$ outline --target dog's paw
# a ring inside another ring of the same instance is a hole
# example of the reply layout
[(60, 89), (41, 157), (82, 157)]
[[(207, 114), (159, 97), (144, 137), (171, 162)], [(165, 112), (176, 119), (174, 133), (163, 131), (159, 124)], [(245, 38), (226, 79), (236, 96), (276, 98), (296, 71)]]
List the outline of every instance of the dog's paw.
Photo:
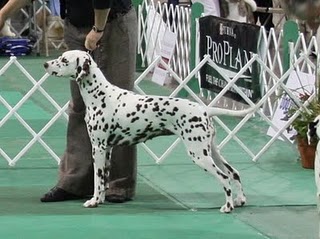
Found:
[(246, 202), (246, 198), (245, 195), (238, 195), (234, 200), (234, 205), (235, 207), (239, 207), (243, 206)]
[(89, 208), (93, 208), (98, 207), (98, 204), (100, 204), (104, 202), (104, 200), (99, 200), (98, 198), (95, 197), (91, 198), (92, 199), (86, 201), (83, 205), (84, 207)]
[(230, 203), (228, 202), (220, 208), (220, 212), (225, 213), (230, 213), (234, 208), (234, 206)]
[(106, 194), (104, 190), (103, 192), (101, 192), (99, 203), (99, 204), (103, 204), (105, 201), (105, 196), (106, 198), (105, 194)]

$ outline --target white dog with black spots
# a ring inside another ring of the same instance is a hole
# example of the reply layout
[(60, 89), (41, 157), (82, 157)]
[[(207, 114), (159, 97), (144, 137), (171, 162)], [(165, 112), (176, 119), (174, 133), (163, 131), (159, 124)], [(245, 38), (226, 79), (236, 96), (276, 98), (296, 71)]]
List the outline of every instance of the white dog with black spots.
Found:
[[(226, 203), (221, 207), (220, 212), (230, 213), (236, 206), (244, 206), (246, 199), (242, 187), (238, 171), (229, 164), (219, 153), (213, 141), (215, 133), (212, 117), (217, 115), (244, 116), (253, 112), (253, 108), (237, 111), (204, 106), (194, 102), (184, 99), (162, 96), (140, 95), (130, 91), (122, 89), (109, 83), (88, 52), (73, 50), (64, 53), (56, 59), (45, 63), (44, 67), (49, 74), (59, 77), (70, 77), (78, 83), (86, 108), (85, 120), (92, 145), (92, 154), (94, 161), (94, 194), (92, 198), (84, 203), (84, 207), (96, 207), (105, 201), (105, 192), (108, 186), (108, 164), (109, 166), (112, 147), (116, 145), (133, 145), (153, 138), (157, 136), (175, 134), (182, 140), (193, 162), (218, 179), (222, 185), (225, 193)], [(233, 200), (230, 180), (234, 182), (237, 189), (237, 195)]]
[[(313, 122), (310, 122), (308, 126), (308, 131), (307, 135), (308, 139), (308, 143), (311, 144), (312, 139), (314, 139), (316, 137), (318, 141), (315, 154), (314, 169), (315, 182), (317, 191), (316, 193), (317, 201), (318, 214), (320, 215), (320, 140), (319, 142), (320, 136), (320, 115), (316, 117)], [(320, 220), (319, 222), (319, 239), (320, 237)]]

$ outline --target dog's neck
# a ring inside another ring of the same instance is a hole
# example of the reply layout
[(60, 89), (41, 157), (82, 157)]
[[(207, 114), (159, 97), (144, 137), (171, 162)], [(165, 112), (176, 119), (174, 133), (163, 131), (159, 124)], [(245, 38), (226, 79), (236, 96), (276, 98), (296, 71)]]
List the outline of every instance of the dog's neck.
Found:
[[(82, 78), (81, 80), (77, 81), (83, 100), (87, 107), (89, 106), (100, 97), (104, 97), (104, 93), (113, 91), (117, 87), (111, 84), (106, 78), (102, 72), (98, 67), (90, 67), (90, 71), (88, 75), (83, 77)], [(93, 95), (94, 97), (91, 96)]]
[(96, 88), (96, 86), (104, 87), (108, 87), (112, 86), (106, 79), (106, 78), (102, 72), (99, 67), (90, 67), (90, 70), (88, 75), (82, 77), (78, 82), (80, 89), (89, 89)]

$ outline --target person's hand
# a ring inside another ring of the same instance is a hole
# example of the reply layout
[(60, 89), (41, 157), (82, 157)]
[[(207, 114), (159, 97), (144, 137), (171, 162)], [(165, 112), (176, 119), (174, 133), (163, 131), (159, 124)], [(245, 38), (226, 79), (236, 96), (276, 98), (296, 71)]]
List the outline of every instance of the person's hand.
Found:
[(98, 46), (98, 43), (101, 38), (103, 34), (103, 32), (96, 32), (92, 30), (87, 34), (86, 38), (85, 43), (86, 50), (87, 49), (91, 51), (95, 50)]
[(6, 20), (1, 11), (0, 12), (0, 29), (1, 31), (4, 25), (5, 21)]

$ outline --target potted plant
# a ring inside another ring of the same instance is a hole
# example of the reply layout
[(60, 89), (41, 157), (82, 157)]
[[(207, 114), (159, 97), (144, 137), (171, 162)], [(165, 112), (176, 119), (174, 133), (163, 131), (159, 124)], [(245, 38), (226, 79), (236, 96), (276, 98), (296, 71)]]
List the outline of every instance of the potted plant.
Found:
[[(308, 141), (307, 136), (309, 123), (313, 121), (320, 113), (320, 106), (319, 101), (315, 98), (311, 100), (307, 106), (306, 105), (307, 110), (303, 109), (299, 109), (299, 107), (293, 104), (288, 111), (288, 116), (289, 118), (295, 114), (298, 109), (300, 111), (298, 117), (293, 121), (291, 125), (297, 133), (295, 138), (301, 158), (301, 163), (304, 168), (314, 168), (314, 162), (316, 146), (318, 141), (317, 137), (312, 138), (310, 144)], [(309, 94), (303, 94), (305, 95), (300, 95), (300, 99), (302, 103), (308, 100), (310, 96)]]

